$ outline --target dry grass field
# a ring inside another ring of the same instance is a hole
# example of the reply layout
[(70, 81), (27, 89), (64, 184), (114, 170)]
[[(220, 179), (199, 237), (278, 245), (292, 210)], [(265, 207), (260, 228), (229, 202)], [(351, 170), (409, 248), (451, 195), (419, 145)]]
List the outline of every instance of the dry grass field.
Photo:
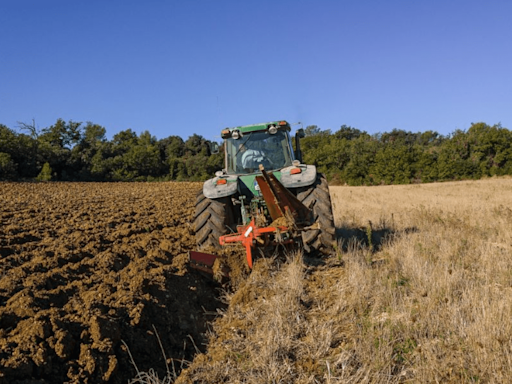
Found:
[(502, 383), (512, 382), (512, 178), (405, 186), (361, 187), (331, 187), (339, 240), (338, 254), (320, 266), (291, 254), (289, 263), (280, 264), (264, 259), (259, 261), (246, 283), (233, 294), (226, 294), (229, 308), (214, 324), (207, 353), (198, 355), (192, 364), (178, 379), (178, 383)]

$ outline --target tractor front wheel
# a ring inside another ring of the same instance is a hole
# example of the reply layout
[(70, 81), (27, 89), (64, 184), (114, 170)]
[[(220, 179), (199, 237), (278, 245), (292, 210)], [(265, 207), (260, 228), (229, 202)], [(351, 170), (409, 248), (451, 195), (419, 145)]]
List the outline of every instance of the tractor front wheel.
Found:
[(230, 197), (225, 197), (217, 199), (212, 199), (206, 198), (201, 190), (197, 195), (195, 209), (195, 214), (193, 224), (196, 238), (196, 242), (199, 249), (203, 249), (209, 247), (220, 249), (219, 237), (229, 232), (229, 226), (233, 224), (233, 207)]
[(335, 242), (335, 229), (331, 201), (327, 181), (324, 175), (318, 174), (315, 183), (307, 187), (299, 188), (297, 192), (297, 197), (304, 205), (312, 210), (314, 224), (319, 227), (302, 233), (302, 238), (305, 251), (312, 255), (328, 255), (333, 253)]

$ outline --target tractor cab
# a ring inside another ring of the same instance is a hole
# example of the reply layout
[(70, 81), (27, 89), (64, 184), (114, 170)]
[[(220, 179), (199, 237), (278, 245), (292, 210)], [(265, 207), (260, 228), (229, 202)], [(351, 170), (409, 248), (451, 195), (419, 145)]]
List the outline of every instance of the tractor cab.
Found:
[(274, 122), (224, 129), (220, 134), (225, 141), (225, 168), (228, 174), (249, 174), (257, 172), (260, 163), (268, 170), (278, 170), (292, 165), (294, 157), (290, 134), (290, 125), (285, 121), (278, 121)]

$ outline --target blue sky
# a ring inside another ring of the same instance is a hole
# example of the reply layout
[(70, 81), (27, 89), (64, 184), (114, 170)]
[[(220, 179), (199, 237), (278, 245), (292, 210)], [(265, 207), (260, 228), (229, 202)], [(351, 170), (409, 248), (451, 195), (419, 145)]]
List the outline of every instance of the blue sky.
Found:
[(217, 139), (221, 128), (281, 119), (336, 131), (343, 123), (371, 133), (387, 132), (395, 128), (416, 132), (434, 130), (442, 134), (468, 128), (472, 122), (482, 121), (512, 129), (512, 1), (436, 1), (391, 0), (383, 1), (273, 0), (191, 0), (187, 1), (139, 0), (0, 0), (0, 123), (16, 129), (18, 121), (31, 123), (33, 118), (40, 129), (52, 125), (58, 119), (97, 123), (105, 127), (109, 137), (122, 130), (130, 128), (139, 133), (147, 129), (158, 138), (179, 134), (184, 139), (196, 132), (209, 139)]

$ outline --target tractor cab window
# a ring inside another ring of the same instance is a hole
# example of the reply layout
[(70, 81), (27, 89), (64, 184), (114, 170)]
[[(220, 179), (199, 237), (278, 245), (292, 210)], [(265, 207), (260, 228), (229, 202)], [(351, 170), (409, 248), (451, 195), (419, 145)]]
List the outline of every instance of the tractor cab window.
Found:
[(238, 139), (230, 138), (226, 140), (227, 170), (230, 174), (250, 173), (257, 172), (260, 164), (264, 166), (266, 170), (276, 170), (291, 165), (292, 160), (290, 148), (290, 140), (287, 131), (279, 131), (274, 134), (270, 134), (266, 131), (257, 131), (255, 132), (246, 133)]

